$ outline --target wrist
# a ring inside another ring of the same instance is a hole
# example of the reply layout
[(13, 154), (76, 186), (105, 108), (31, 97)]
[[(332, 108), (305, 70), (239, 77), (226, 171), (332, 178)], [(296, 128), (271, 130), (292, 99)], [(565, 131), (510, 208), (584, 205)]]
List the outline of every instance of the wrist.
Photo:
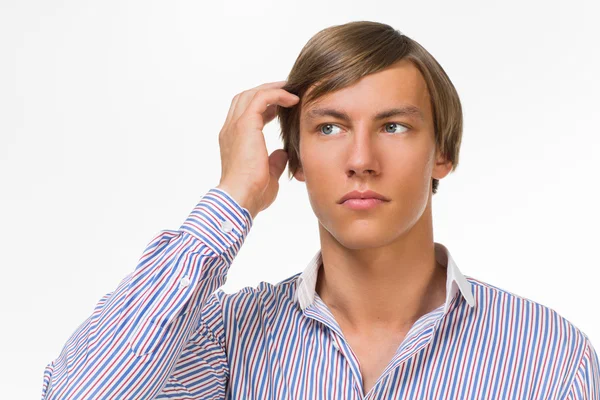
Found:
[(225, 184), (222, 183), (215, 187), (226, 192), (230, 197), (234, 199), (237, 204), (241, 207), (246, 209), (251, 215), (254, 220), (259, 211), (254, 203), (254, 197), (249, 194), (245, 191), (236, 189)]

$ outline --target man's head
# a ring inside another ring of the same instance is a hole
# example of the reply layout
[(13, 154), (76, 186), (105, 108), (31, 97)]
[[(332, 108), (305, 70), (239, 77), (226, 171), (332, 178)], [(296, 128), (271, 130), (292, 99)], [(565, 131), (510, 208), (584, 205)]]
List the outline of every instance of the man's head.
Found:
[[(385, 24), (366, 21), (359, 21), (324, 29), (311, 38), (302, 50), (289, 75), (284, 89), (299, 96), (301, 101), (294, 107), (278, 107), (282, 139), (289, 158), (289, 176), (306, 183), (313, 209), (323, 225), (344, 220), (342, 206), (336, 203), (342, 195), (353, 190), (374, 190), (391, 199), (390, 217), (406, 228), (420, 217), (428, 203), (429, 196), (436, 192), (439, 181), (457, 166), (462, 130), (462, 109), (457, 92), (442, 68), (428, 52), (417, 43)], [(376, 115), (393, 109), (401, 109), (396, 115), (373, 119)], [(325, 110), (333, 110), (346, 115), (333, 115)]]
[[(422, 75), (426, 83), (430, 96), (435, 139), (437, 148), (452, 164), (452, 171), (457, 168), (459, 161), (459, 153), (462, 136), (462, 108), (458, 94), (444, 70), (431, 54), (415, 41), (386, 24), (368, 21), (357, 21), (324, 29), (312, 37), (303, 48), (287, 78), (287, 83), (284, 89), (299, 96), (302, 101), (296, 106), (290, 108), (278, 107), (278, 114), (284, 146), (289, 158), (289, 178), (291, 179), (301, 165), (300, 154), (300, 115), (309, 102), (316, 100), (320, 97), (353, 84), (366, 75), (382, 70), (402, 60), (411, 61)], [(436, 194), (439, 183), (438, 179), (432, 178), (432, 192)]]

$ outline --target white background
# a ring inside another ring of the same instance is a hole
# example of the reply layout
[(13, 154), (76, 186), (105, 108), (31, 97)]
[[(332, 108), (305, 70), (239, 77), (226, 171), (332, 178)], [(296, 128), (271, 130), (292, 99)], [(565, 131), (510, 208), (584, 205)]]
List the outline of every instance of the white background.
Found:
[[(147, 243), (162, 229), (177, 229), (203, 194), (220, 181), (218, 135), (234, 94), (262, 83), (284, 80), (307, 39), (325, 27), (355, 20), (372, 20), (387, 23), (419, 42), (435, 56), (457, 87), (464, 109), (464, 137), (458, 169), (441, 181), (434, 202), (435, 240), (446, 245), (463, 273), (551, 307), (586, 333), (600, 350), (598, 226), (600, 222), (598, 181), (600, 62), (598, 51), (599, 30), (593, 2), (489, 2), (359, 1), (248, 2), (154, 1), (2, 1), (0, 8), (0, 243), (1, 291), (0, 391), (3, 398), (39, 398), (45, 364), (58, 356), (65, 342), (104, 294), (111, 291), (134, 268)], [(319, 247), (317, 224), (302, 181), (288, 181), (284, 172), (277, 201), (257, 218), (228, 275), (224, 290), (229, 293), (266, 281), (275, 283), (302, 270)], [(282, 147), (276, 119), (264, 129), (269, 152)]]

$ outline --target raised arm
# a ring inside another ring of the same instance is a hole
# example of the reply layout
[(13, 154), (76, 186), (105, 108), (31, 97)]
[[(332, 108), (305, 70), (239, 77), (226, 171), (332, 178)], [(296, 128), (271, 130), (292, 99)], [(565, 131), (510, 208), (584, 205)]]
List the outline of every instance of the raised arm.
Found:
[[(134, 272), (126, 277), (114, 291), (104, 296), (97, 304), (92, 315), (80, 325), (66, 343), (59, 357), (47, 366), (44, 374), (43, 399), (125, 398), (152, 399), (160, 392), (191, 333), (198, 325), (200, 311), (209, 295), (225, 283), (228, 269), (248, 234), (253, 222), (250, 213), (239, 205), (223, 190), (214, 187), (199, 202), (179, 230), (162, 230), (146, 247)], [(149, 381), (140, 378), (151, 375)]]
[[(219, 135), (222, 166), (221, 182), (201, 199), (179, 230), (162, 230), (146, 247), (134, 271), (123, 279), (116, 289), (99, 300), (91, 316), (80, 325), (65, 344), (59, 357), (48, 364), (44, 372), (42, 399), (96, 399), (100, 398), (137, 399), (154, 399), (165, 389), (172, 393), (185, 393), (186, 389), (168, 380), (192, 333), (200, 333), (205, 340), (202, 347), (220, 352), (221, 356), (211, 361), (199, 359), (210, 367), (202, 370), (212, 376), (221, 387), (213, 392), (223, 394), (226, 383), (227, 367), (223, 362), (224, 344), (211, 335), (201, 318), (201, 312), (209, 296), (225, 283), (228, 270), (245, 239), (257, 214), (272, 204), (278, 192), (278, 182), (287, 162), (284, 151), (277, 150), (268, 156), (262, 130), (265, 124), (273, 119), (278, 105), (289, 107), (297, 103), (298, 97), (280, 88), (285, 82), (266, 83), (234, 97), (225, 123)], [(199, 357), (209, 353), (200, 351)]]

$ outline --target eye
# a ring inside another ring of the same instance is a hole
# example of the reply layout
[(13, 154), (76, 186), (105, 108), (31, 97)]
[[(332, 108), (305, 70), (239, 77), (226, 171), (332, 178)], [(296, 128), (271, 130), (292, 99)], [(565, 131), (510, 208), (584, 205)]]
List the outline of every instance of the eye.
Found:
[[(336, 125), (332, 124), (323, 124), (319, 126), (318, 125), (317, 131), (318, 129), (319, 133), (323, 133), (326, 136), (330, 136), (331, 129), (334, 127), (338, 127)], [(325, 126), (329, 132), (330, 133), (325, 133), (320, 129), (324, 128)]]
[[(393, 123), (388, 123), (384, 125), (389, 126), (399, 127), (404, 129), (408, 129), (407, 127), (403, 125), (398, 123), (392, 122)], [(388, 132), (391, 133), (395, 133), (393, 132)]]
[[(317, 127), (318, 132), (326, 136), (331, 136), (332, 129), (336, 128), (340, 128), (337, 125), (328, 123), (326, 124), (322, 124)], [(392, 130), (401, 128), (406, 130), (410, 129), (408, 127), (402, 124), (394, 122), (390, 123), (388, 123), (384, 125), (385, 127), (392, 126)], [(387, 134), (388, 133), (396, 133), (394, 132), (390, 132), (386, 129)], [(325, 131), (321, 129), (326, 128), (326, 131)], [(396, 132), (399, 133), (404, 133), (402, 132)]]

